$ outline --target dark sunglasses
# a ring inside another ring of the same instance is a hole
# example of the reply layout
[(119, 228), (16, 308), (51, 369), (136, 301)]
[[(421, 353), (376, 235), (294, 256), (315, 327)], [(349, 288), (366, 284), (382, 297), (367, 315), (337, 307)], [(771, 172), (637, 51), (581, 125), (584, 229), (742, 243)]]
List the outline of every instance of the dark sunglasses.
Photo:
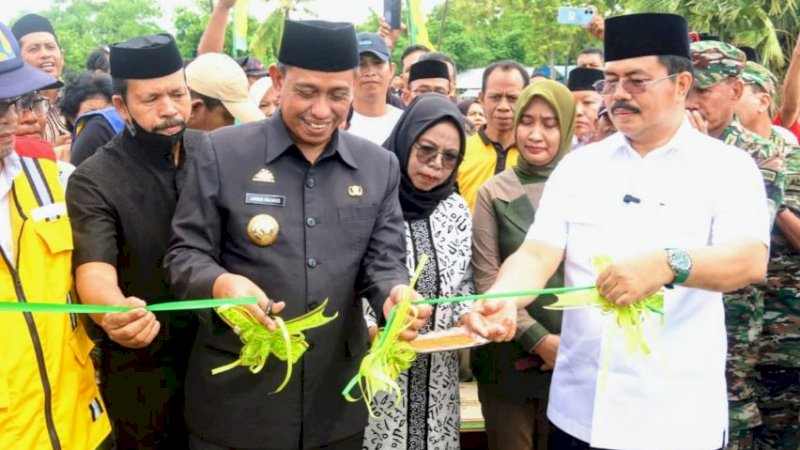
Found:
[(437, 155), (441, 155), (442, 165), (448, 169), (453, 169), (463, 158), (462, 154), (447, 151), (441, 152), (435, 147), (429, 145), (414, 143), (413, 146), (417, 149), (416, 156), (417, 161), (422, 164), (427, 164), (434, 160)]

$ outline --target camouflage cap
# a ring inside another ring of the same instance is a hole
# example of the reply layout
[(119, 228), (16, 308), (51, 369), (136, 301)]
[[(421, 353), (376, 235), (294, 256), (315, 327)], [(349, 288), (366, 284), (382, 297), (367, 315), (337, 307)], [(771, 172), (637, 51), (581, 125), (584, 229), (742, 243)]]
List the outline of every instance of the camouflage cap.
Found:
[(777, 89), (778, 82), (773, 73), (763, 66), (757, 63), (751, 61), (747, 61), (741, 73), (740, 77), (745, 84), (754, 84), (759, 86), (765, 90), (771, 97), (775, 96)]
[(746, 61), (746, 56), (744, 52), (732, 45), (718, 41), (701, 41), (692, 43), (690, 47), (691, 57), (696, 82), (703, 88), (707, 88), (725, 80), (739, 76)]

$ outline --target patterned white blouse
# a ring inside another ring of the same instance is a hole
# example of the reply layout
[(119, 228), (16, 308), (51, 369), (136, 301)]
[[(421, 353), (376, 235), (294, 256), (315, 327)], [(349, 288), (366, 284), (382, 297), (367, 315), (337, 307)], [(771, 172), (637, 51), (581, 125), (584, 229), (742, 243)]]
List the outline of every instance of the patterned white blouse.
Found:
[[(458, 357), (456, 352), (441, 352), (425, 355), (419, 354), (409, 370), (401, 374), (399, 381), (403, 397), (399, 405), (392, 394), (378, 394), (372, 406), (378, 418), (371, 418), (366, 430), (363, 448), (370, 450), (397, 449), (420, 450), (447, 450), (459, 448), (460, 416), (458, 378)], [(470, 266), (471, 254), (472, 221), (465, 199), (454, 193), (439, 204), (428, 219), (405, 221), (407, 249), (407, 268), (413, 273), (422, 254), (427, 254), (429, 259), (417, 283), (416, 290), (426, 298), (467, 295), (475, 292)], [(470, 310), (471, 305), (464, 303), (436, 304), (433, 315), (422, 332), (445, 330), (458, 325), (461, 317)], [(370, 325), (374, 325), (374, 315), (366, 320)]]

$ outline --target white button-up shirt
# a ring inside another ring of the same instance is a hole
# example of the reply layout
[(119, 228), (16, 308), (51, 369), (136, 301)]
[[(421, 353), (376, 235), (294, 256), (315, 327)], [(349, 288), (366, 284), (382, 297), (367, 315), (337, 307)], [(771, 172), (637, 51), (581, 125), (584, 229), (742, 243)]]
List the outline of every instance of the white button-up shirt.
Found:
[[(598, 277), (591, 260), (595, 255), (608, 255), (614, 260), (652, 250), (670, 248), (693, 249), (749, 237), (769, 244), (769, 223), (764, 186), (756, 165), (746, 153), (695, 131), (686, 121), (666, 145), (640, 157), (620, 133), (567, 155), (548, 180), (535, 221), (527, 237), (565, 249), (565, 278), (567, 286), (592, 285)], [(651, 354), (629, 354), (622, 333), (612, 317), (592, 308), (564, 311), (560, 346), (550, 392), (548, 416), (560, 429), (596, 447), (616, 449), (716, 449), (722, 447), (728, 420), (725, 376), (726, 334), (721, 293), (679, 287), (665, 290), (664, 320), (652, 313), (643, 326)]]
[(13, 183), (14, 178), (22, 171), (22, 167), (20, 157), (13, 151), (3, 159), (3, 166), (0, 172), (0, 244), (6, 256), (13, 265), (15, 258), (13, 236), (11, 221), (10, 198), (10, 193)]

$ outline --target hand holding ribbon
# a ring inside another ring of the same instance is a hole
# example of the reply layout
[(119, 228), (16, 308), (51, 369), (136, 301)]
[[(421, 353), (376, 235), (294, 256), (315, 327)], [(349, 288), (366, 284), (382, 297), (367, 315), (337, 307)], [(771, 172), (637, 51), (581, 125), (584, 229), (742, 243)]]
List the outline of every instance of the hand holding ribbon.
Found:
[(327, 298), (319, 307), (305, 314), (286, 322), (280, 317), (273, 316), (274, 321), (277, 326), (277, 330), (271, 330), (264, 326), (247, 308), (240, 306), (225, 306), (215, 309), (219, 315), (239, 336), (243, 343), (239, 359), (231, 363), (211, 370), (214, 375), (227, 371), (239, 366), (246, 366), (254, 374), (260, 372), (271, 354), (287, 364), (286, 374), (282, 383), (273, 393), (280, 392), (289, 382), (292, 372), (292, 366), (296, 363), (309, 347), (305, 339), (304, 331), (322, 326), (333, 320), (338, 316), (338, 312), (332, 316), (325, 316), (324, 311), (328, 302)]
[[(376, 417), (372, 409), (372, 400), (378, 392), (393, 392), (397, 403), (402, 402), (402, 393), (396, 381), (402, 371), (408, 369), (416, 357), (416, 354), (407, 341), (400, 339), (405, 336), (416, 336), (416, 330), (410, 333), (414, 326), (418, 325), (418, 309), (412, 306), (411, 299), (414, 287), (427, 261), (427, 255), (423, 254), (418, 261), (416, 271), (411, 280), (408, 288), (402, 289), (403, 298), (398, 302), (392, 302), (392, 296), (386, 303), (385, 308), (391, 308), (387, 318), (387, 324), (377, 335), (368, 353), (363, 359), (358, 372), (351, 380), (342, 393), (348, 401), (355, 402), (363, 399), (371, 416)], [(350, 393), (356, 385), (360, 387), (362, 394), (360, 398), (351, 396)], [(426, 305), (429, 316), (431, 307)]]
[[(602, 295), (597, 288), (594, 289), (557, 294), (558, 302), (544, 308), (558, 310), (564, 310), (588, 307), (596, 307), (605, 313), (614, 315), (618, 325), (624, 334), (627, 348), (630, 354), (640, 351), (645, 354), (649, 354), (650, 350), (645, 340), (643, 325), (644, 319), (652, 313), (660, 314), (663, 320), (664, 297), (663, 292), (659, 291), (634, 303), (614, 303)], [(606, 255), (593, 258), (593, 262), (598, 272), (603, 273), (612, 262)]]

